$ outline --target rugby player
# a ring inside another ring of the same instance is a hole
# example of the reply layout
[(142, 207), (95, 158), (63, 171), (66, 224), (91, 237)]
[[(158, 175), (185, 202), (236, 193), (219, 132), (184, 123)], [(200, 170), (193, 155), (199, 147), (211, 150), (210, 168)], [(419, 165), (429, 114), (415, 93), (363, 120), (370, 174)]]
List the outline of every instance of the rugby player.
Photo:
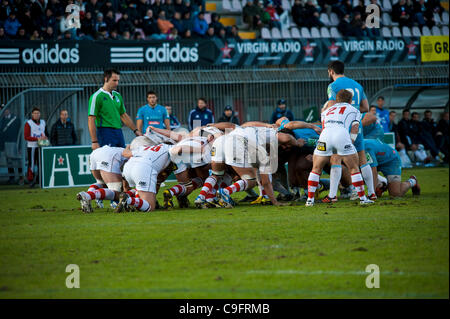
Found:
[[(321, 115), (322, 125), (323, 129), (319, 138), (313, 157), (313, 168), (308, 179), (308, 198), (306, 202), (306, 206), (313, 206), (315, 193), (317, 188), (322, 170), (330, 157), (334, 154), (339, 164), (342, 159), (350, 171), (353, 185), (357, 191), (360, 200), (360, 204), (369, 204), (374, 202), (366, 198), (364, 188), (364, 182), (358, 167), (358, 155), (354, 144), (358, 135), (361, 115), (359, 111), (350, 104), (353, 96), (348, 90), (342, 89), (336, 95), (336, 103), (324, 109)], [(328, 196), (332, 202), (337, 201), (337, 184), (336, 187), (330, 187), (330, 192)]]

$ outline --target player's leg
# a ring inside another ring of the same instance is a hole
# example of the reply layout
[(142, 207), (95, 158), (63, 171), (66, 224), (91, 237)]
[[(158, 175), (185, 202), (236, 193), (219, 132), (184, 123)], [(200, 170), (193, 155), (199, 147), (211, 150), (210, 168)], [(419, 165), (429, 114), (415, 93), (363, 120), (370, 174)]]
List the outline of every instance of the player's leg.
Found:
[(405, 195), (408, 191), (410, 189), (412, 189), (414, 195), (420, 195), (420, 190), (418, 194), (417, 192), (418, 184), (417, 180), (415, 176), (411, 176), (408, 180), (408, 181), (401, 182), (401, 176), (397, 175), (389, 175), (387, 176), (388, 180), (388, 187), (389, 195), (392, 197), (401, 197)]
[(221, 204), (225, 207), (230, 208), (234, 206), (234, 203), (230, 196), (234, 193), (246, 190), (253, 187), (257, 185), (256, 178), (256, 169), (254, 168), (240, 167), (232, 166), (241, 179), (240, 179), (231, 185), (225, 188), (219, 190), (219, 195)]
[(308, 178), (308, 197), (306, 202), (306, 206), (312, 206), (314, 205), (314, 201), (315, 193), (319, 184), (321, 174), (322, 174), (323, 167), (327, 164), (329, 160), (329, 156), (323, 156), (314, 154), (313, 157), (313, 166)]
[(226, 167), (224, 162), (216, 162), (212, 161), (211, 166), (212, 174), (206, 178), (202, 188), (199, 195), (197, 197), (194, 202), (197, 207), (200, 208), (206, 202), (206, 198), (208, 194), (208, 193), (212, 192), (215, 186), (222, 177), (224, 176)]
[(156, 206), (156, 193), (139, 190), (139, 197), (132, 197), (125, 193), (120, 193), (120, 200), (118, 205), (115, 211), (117, 212), (121, 212), (125, 209), (130, 206), (134, 207), (138, 210), (143, 212), (147, 212), (155, 210)]
[[(352, 182), (352, 183), (356, 190), (359, 198), (360, 200), (360, 204), (369, 204), (374, 202), (372, 201), (367, 199), (365, 195), (364, 185), (364, 181), (362, 176), (359, 170), (358, 165), (359, 161), (357, 153), (349, 155), (343, 156), (343, 160), (345, 164), (349, 169), (351, 174)], [(372, 170), (371, 173), (372, 175)]]
[(342, 175), (342, 166), (341, 164), (342, 160), (341, 156), (337, 155), (338, 154), (333, 154), (330, 159), (331, 168), (330, 171), (330, 189), (329, 194), (321, 201), (324, 203), (328, 203), (337, 202), (337, 194), (338, 188)]

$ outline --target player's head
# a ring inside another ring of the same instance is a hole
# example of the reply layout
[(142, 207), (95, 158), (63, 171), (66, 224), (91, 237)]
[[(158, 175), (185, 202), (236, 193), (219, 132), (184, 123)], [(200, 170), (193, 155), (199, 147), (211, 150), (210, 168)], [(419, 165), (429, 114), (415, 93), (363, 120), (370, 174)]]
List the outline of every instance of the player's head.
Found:
[(38, 107), (34, 107), (32, 110), (31, 115), (32, 119), (36, 121), (40, 119), (40, 109)]
[(146, 95), (148, 104), (153, 107), (154, 106), (156, 105), (157, 101), (157, 95), (155, 91), (149, 90)]
[(110, 91), (115, 90), (117, 89), (120, 78), (120, 73), (118, 70), (114, 69), (108, 69), (104, 71), (104, 84)]
[(351, 92), (345, 89), (341, 89), (337, 94), (336, 98), (336, 102), (341, 103), (346, 103), (351, 104), (351, 103), (353, 96)]
[(334, 81), (338, 75), (343, 75), (345, 67), (343, 62), (336, 60), (338, 61), (333, 61), (328, 64), (328, 74), (332, 82), (333, 81)]

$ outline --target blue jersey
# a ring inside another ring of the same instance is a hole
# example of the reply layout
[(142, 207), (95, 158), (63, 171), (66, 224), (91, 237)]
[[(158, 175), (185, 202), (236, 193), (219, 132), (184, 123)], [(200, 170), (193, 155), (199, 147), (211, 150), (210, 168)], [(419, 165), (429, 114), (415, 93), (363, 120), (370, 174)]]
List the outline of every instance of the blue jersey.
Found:
[(315, 133), (317, 132), (312, 129), (308, 128), (304, 128), (300, 129), (294, 129), (293, 132), (297, 140), (298, 139), (300, 138), (305, 140), (306, 142), (309, 138), (313, 139), (317, 139), (319, 138), (319, 134)]
[(398, 160), (399, 156), (396, 150), (384, 143), (377, 139), (365, 139), (364, 141), (365, 145), (365, 149), (368, 161), (371, 167), (376, 167), (385, 165)]
[(352, 79), (345, 77), (340, 77), (330, 84), (329, 84), (327, 92), (329, 100), (335, 101), (337, 93), (341, 90), (344, 89), (351, 91), (353, 95), (353, 98), (351, 103), (355, 108), (360, 109), (360, 104), (362, 100), (367, 99), (362, 86), (357, 82)]
[(166, 108), (158, 104), (153, 108), (148, 104), (139, 108), (137, 113), (136, 120), (143, 120), (143, 133), (145, 133), (148, 126), (153, 126), (153, 127), (165, 129), (164, 120), (169, 118)]
[[(363, 126), (363, 134), (365, 139), (378, 139), (383, 140), (384, 138), (384, 131), (377, 118), (377, 121), (367, 126)], [(364, 113), (362, 116), (361, 120), (362, 120), (367, 113)]]
[(389, 127), (390, 122), (389, 117), (389, 111), (384, 109), (379, 109), (377, 106), (376, 110), (377, 116), (384, 131), (385, 133), (390, 132)]

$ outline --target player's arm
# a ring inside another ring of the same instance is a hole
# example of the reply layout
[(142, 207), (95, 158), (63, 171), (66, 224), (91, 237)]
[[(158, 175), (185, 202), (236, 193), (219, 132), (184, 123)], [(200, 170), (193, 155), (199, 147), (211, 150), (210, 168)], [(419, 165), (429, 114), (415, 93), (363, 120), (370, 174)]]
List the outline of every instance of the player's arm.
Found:
[(369, 104), (367, 98), (363, 98), (361, 101), (360, 106), (360, 112), (363, 113), (368, 112), (369, 110)]
[(122, 153), (122, 156), (126, 158), (131, 158), (133, 156), (131, 151), (128, 145), (127, 148), (124, 149)]
[(292, 121), (290, 122), (285, 124), (284, 127), (291, 130), (297, 129), (301, 129), (306, 128), (312, 129), (316, 131), (316, 133), (320, 134), (321, 133), (321, 129), (317, 126), (311, 123), (304, 122), (302, 121)]
[(359, 131), (359, 121), (356, 121), (356, 120), (352, 122), (351, 128), (350, 135), (352, 142), (353, 143), (354, 143), (358, 135)]
[(223, 131), (225, 131), (227, 129), (235, 129), (236, 126), (237, 125), (230, 122), (222, 122), (218, 123), (210, 123), (206, 125), (209, 126), (215, 127)]
[(152, 126), (148, 126), (146, 130), (153, 131), (162, 135), (170, 138), (178, 142), (185, 138), (187, 136), (184, 134), (177, 133), (167, 129), (156, 128)]
[(100, 147), (100, 146), (97, 139), (96, 128), (95, 119), (96, 121), (96, 116), (90, 115), (88, 117), (88, 127), (91, 138), (92, 148), (94, 150)]
[(261, 183), (264, 188), (265, 191), (270, 200), (271, 200), (272, 204), (277, 206), (282, 205), (281, 203), (277, 201), (274, 195), (272, 184), (270, 181), (270, 179), (269, 174), (265, 174), (261, 173), (260, 175), (261, 179)]
[(142, 132), (143, 126), (143, 120), (141, 119), (137, 119), (136, 124), (137, 128), (139, 132)]
[(371, 113), (366, 113), (363, 119), (362, 120), (362, 124), (363, 126), (367, 126), (376, 122), (377, 121), (377, 117)]
[(141, 131), (137, 128), (127, 113), (122, 113), (120, 116), (121, 119), (124, 124), (128, 127), (134, 132), (136, 136), (141, 136), (143, 135)]
[(265, 122), (253, 121), (249, 121), (251, 122), (247, 122), (241, 125), (243, 127), (262, 127), (273, 128), (274, 126), (273, 124), (263, 123)]
[(166, 128), (166, 129), (170, 130), (171, 129), (170, 120), (171, 119), (167, 118), (165, 119), (164, 120), (164, 124)]
[(292, 135), (284, 133), (278, 133), (278, 142), (283, 145), (295, 147), (293, 146), (296, 146), (300, 147), (304, 145), (299, 145), (297, 141)]

